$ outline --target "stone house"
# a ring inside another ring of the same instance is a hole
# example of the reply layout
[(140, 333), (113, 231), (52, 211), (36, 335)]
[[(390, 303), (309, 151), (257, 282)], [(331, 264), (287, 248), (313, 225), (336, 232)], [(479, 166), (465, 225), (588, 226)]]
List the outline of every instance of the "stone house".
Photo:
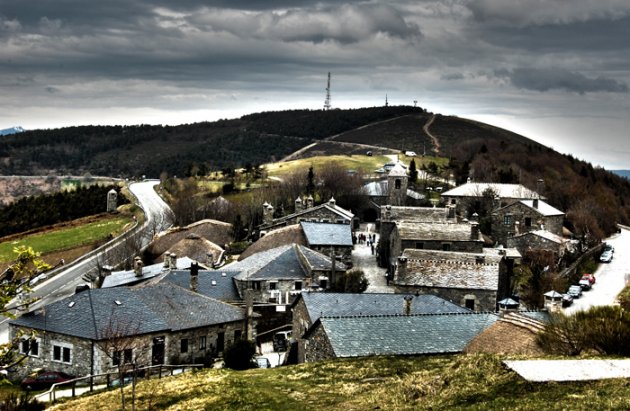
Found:
[(395, 315), (422, 314), (466, 313), (470, 310), (444, 300), (436, 296), (427, 294), (421, 295), (381, 293), (310, 293), (306, 292), (299, 295), (291, 306), (292, 318), (292, 336), (298, 340), (298, 362), (304, 362), (305, 342), (304, 336), (317, 320), (322, 317)]
[(441, 198), (442, 203), (456, 206), (456, 214), (469, 218), (475, 213), (481, 214), (481, 210), (491, 210), (503, 207), (520, 200), (530, 200), (542, 198), (538, 193), (520, 184), (482, 183), (471, 182), (470, 179), (467, 183), (442, 193)]
[(334, 197), (327, 202), (316, 206), (313, 205), (313, 199), (310, 195), (307, 200), (303, 202), (299, 197), (296, 201), (296, 209), (294, 213), (278, 218), (273, 218), (274, 210), (273, 206), (265, 202), (263, 205), (263, 223), (258, 228), (261, 237), (268, 232), (276, 229), (290, 225), (297, 224), (302, 221), (345, 224), (349, 224), (353, 227), (355, 223), (354, 214), (344, 208), (337, 206)]
[(520, 200), (494, 210), (491, 214), (492, 218), (491, 222), (492, 238), (499, 244), (506, 245), (509, 238), (514, 236), (533, 231), (544, 230), (558, 236), (562, 236), (563, 224), (565, 213), (553, 207), (540, 199), (536, 198), (529, 200)]
[(391, 315), (319, 317), (304, 335), (304, 362), (310, 362), (336, 358), (382, 355), (413, 355), (459, 353), (478, 334), (498, 320), (498, 315), (487, 313), (468, 313)]
[(392, 282), (397, 292), (433, 294), (452, 302), (475, 311), (497, 311), (497, 302), (511, 295), (511, 280), (514, 266), (521, 255), (514, 249), (485, 249), (480, 253), (457, 252), (414, 249), (406, 249), (398, 259)]
[(239, 272), (234, 277), (239, 294), (242, 298), (249, 289), (255, 302), (268, 302), (287, 305), (304, 290), (327, 290), (338, 275), (343, 275), (347, 267), (341, 262), (335, 261), (323, 254), (300, 245), (292, 244), (282, 246), (255, 254), (241, 261), (225, 266), (222, 270)]
[[(61, 300), (10, 321), (9, 326), (10, 337), (15, 337), (20, 332), (35, 333), (34, 339), (22, 341), (19, 348), (21, 352), (28, 354), (27, 366), (18, 368), (15, 377), (21, 377), (37, 368), (60, 371), (79, 376), (115, 372), (119, 363), (134, 363), (140, 366), (163, 364), (207, 363), (213, 358), (221, 354), (227, 345), (248, 335), (247, 318), (245, 310), (200, 295), (171, 284), (159, 284), (134, 288), (115, 288), (87, 290)], [(113, 341), (126, 341), (115, 347), (125, 347), (116, 353), (111, 345)], [(106, 353), (108, 344), (111, 349)]]
[[(174, 270), (188, 269), (196, 261), (186, 256), (178, 258), (176, 254), (172, 253), (166, 253), (163, 262), (145, 266), (139, 256), (134, 259), (134, 267), (132, 270), (114, 271), (109, 271), (105, 266), (103, 268), (101, 288), (107, 288), (125, 286), (130, 286), (142, 283), (156, 277)], [(202, 263), (198, 263), (203, 269), (209, 268)]]
[(346, 224), (338, 224), (301, 221), (300, 224), (306, 240), (306, 245), (311, 249), (317, 251), (330, 257), (334, 251), (335, 256), (347, 265), (351, 264), (351, 255), (353, 248), (352, 231), (350, 225)]
[(394, 249), (398, 250), (402, 249), (399, 244), (392, 244), (391, 239), (392, 234), (397, 225), (406, 223), (410, 224), (417, 223), (456, 223), (454, 207), (410, 207), (386, 205), (381, 208), (381, 211), (379, 232), (378, 255), (377, 261), (381, 267), (389, 267), (396, 263), (391, 261), (399, 255), (395, 253)]
[(558, 262), (564, 256), (567, 251), (575, 251), (575, 244), (570, 240), (545, 230), (535, 230), (512, 236), (508, 238), (506, 244), (508, 248), (514, 248), (518, 250), (521, 255), (525, 255), (528, 251), (537, 250), (543, 250), (553, 252)]

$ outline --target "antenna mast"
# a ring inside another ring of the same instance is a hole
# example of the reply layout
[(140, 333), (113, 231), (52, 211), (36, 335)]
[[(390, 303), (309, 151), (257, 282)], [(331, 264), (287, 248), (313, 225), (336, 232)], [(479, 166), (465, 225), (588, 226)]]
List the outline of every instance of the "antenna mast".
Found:
[(328, 73), (327, 85), (326, 90), (326, 96), (324, 106), (324, 110), (329, 110), (331, 109), (330, 96), (330, 90), (331, 74), (329, 71)]

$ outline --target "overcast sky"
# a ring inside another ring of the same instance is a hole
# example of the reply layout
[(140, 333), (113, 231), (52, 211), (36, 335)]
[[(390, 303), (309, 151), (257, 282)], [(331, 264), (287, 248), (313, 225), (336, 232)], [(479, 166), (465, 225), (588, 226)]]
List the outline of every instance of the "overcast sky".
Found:
[(327, 73), (332, 72), (331, 99), (332, 107), (353, 108), (383, 105), (387, 94), (390, 105), (418, 105), (434, 112), (476, 119), (513, 130), (553, 148), (610, 169), (630, 168), (630, 101), (630, 0), (548, 0), (352, 1), (140, 0), (0, 0), (0, 129), (15, 126), (31, 129), (86, 124), (178, 124), (237, 117), (252, 112), (298, 108), (323, 108)]

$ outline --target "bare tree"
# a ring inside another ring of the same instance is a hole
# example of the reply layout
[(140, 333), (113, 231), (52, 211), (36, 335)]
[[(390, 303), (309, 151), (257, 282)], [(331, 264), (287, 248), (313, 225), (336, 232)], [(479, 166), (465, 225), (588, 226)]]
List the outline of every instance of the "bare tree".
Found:
[(111, 360), (112, 364), (117, 370), (121, 400), (121, 409), (126, 410), (126, 400), (124, 390), (125, 382), (125, 378), (131, 371), (132, 375), (132, 388), (131, 409), (135, 411), (135, 401), (136, 373), (139, 366), (139, 362), (143, 357), (142, 352), (144, 345), (142, 341), (138, 336), (140, 328), (140, 324), (136, 321), (115, 315), (113, 309), (107, 324), (100, 333), (97, 345), (107, 358)]

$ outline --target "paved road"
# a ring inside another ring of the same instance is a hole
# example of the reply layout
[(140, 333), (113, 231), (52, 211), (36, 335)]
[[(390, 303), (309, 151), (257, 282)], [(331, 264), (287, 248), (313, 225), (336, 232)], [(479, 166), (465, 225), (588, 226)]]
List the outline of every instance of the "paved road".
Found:
[[(29, 309), (33, 310), (73, 294), (76, 286), (85, 282), (82, 278), (85, 274), (97, 272), (97, 261), (103, 261), (104, 255), (123, 255), (114, 251), (125, 247), (125, 239), (120, 239), (113, 240), (76, 262), (69, 265), (49, 279), (35, 286), (30, 297), (40, 298), (36, 303), (32, 304)], [(154, 186), (158, 184), (159, 180), (150, 180), (131, 184), (129, 188), (136, 197), (141, 208), (145, 211), (146, 219), (142, 227), (138, 227), (134, 234), (141, 243), (143, 248), (147, 246), (153, 234), (169, 227), (172, 220), (171, 216), (172, 212), (166, 203), (155, 193)], [(0, 323), (0, 343), (8, 342), (8, 318), (4, 318)], [(116, 263), (108, 260), (108, 264)]]
[[(385, 274), (386, 269), (377, 266), (376, 256), (372, 253), (371, 247), (365, 244), (357, 244), (354, 247), (352, 254), (353, 268), (363, 270), (369, 283), (366, 293), (394, 293), (393, 288), (387, 285)], [(361, 224), (360, 228), (357, 232), (357, 237), (360, 233), (367, 234), (374, 234), (376, 243), (379, 239), (379, 235), (373, 223)]]
[(585, 310), (593, 306), (611, 305), (614, 304), (618, 295), (625, 286), (626, 281), (630, 280), (630, 253), (626, 250), (630, 250), (630, 231), (626, 229), (622, 229), (621, 233), (612, 236), (605, 241), (611, 244), (615, 249), (613, 260), (609, 263), (601, 263), (595, 273), (596, 282), (592, 289), (583, 293), (581, 298), (574, 300), (572, 306), (564, 309), (565, 313), (573, 313), (581, 310)]

